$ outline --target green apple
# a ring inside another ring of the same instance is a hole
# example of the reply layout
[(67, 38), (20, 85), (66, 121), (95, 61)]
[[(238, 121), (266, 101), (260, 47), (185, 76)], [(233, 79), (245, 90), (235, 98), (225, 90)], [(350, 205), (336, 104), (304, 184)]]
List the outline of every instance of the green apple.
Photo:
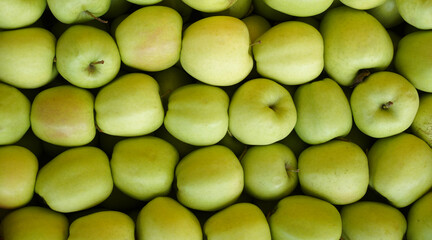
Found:
[(243, 240), (257, 239), (264, 240), (271, 240), (271, 235), (269, 225), (265, 216), (261, 210), (255, 205), (251, 203), (236, 203), (216, 213), (209, 218), (208, 218), (203, 227), (205, 236), (207, 240), (232, 240), (230, 239)]
[(271, 25), (269, 21), (265, 18), (259, 15), (255, 14), (246, 17), (241, 20), (247, 25), (250, 37), (250, 42), (254, 44), (257, 38), (261, 36), (264, 33), (271, 28)]
[(355, 79), (359, 71), (364, 70), (382, 70), (388, 67), (392, 60), (393, 56), (393, 45), (390, 37), (386, 30), (377, 19), (363, 10), (358, 10), (350, 8), (346, 6), (342, 6), (331, 9), (325, 13), (320, 25), (320, 31), (324, 40), (324, 68), (331, 78), (343, 86), (350, 86), (355, 83)]
[(83, 88), (97, 88), (102, 86), (113, 80), (119, 72), (121, 61), (119, 52), (116, 44), (114, 40), (107, 32), (91, 26), (81, 25), (75, 25), (68, 28), (58, 39), (56, 49), (56, 66), (59, 74), (73, 85)]
[(30, 127), (30, 110), (31, 104), (29, 100), (21, 91), (14, 87), (0, 82), (0, 116), (2, 116), (0, 119), (0, 145), (13, 144), (22, 138)]
[(110, 6), (108, 10), (103, 16), (105, 18), (109, 19), (113, 19), (121, 15), (126, 14), (127, 14), (132, 7), (133, 6), (134, 6), (130, 1), (124, 0), (110, 0)]
[(160, 71), (168, 68), (172, 66), (179, 60), (182, 34), (182, 27), (183, 21), (181, 16), (177, 11), (172, 8), (163, 6), (146, 6), (139, 9), (128, 15), (117, 27), (115, 33), (115, 37), (120, 53), (122, 61), (127, 66), (144, 71)]
[(244, 144), (253, 145), (267, 145), (278, 141), (288, 136), (295, 126), (297, 117), (297, 112), (292, 98), (287, 89), (274, 81), (264, 78), (256, 78), (248, 81), (239, 86), (233, 96), (229, 108), (229, 130), (234, 137)]
[(411, 124), (410, 128), (413, 134), (422, 139), (430, 146), (432, 147), (432, 93), (423, 93), (420, 97), (419, 107), (415, 117), (412, 124)]
[(356, 0), (340, 0), (340, 2), (349, 7), (360, 10), (365, 10), (374, 8), (379, 6), (385, 3), (386, 0), (364, 0), (360, 1)]
[(394, 136), (382, 139), (378, 139), (372, 146), (368, 153), (369, 167), (370, 176), (369, 185), (381, 195), (387, 199), (391, 204), (399, 208), (405, 207), (411, 204), (428, 191), (432, 186), (432, 149), (422, 140), (414, 135), (407, 133), (402, 133)]
[(137, 240), (157, 240), (161, 239), (168, 240), (203, 240), (202, 233), (200, 224), (196, 216), (188, 209), (173, 199), (168, 197), (156, 197), (145, 205), (138, 214), (136, 224)]
[(312, 0), (314, 1), (309, 0), (305, 1), (289, 0), (264, 0), (265, 3), (270, 7), (276, 10), (292, 16), (304, 17), (317, 15), (325, 11), (330, 7), (334, 0)]
[(384, 0), (386, 1), (382, 4), (376, 7), (369, 9), (367, 12), (373, 16), (386, 28), (391, 28), (403, 23), (403, 20), (396, 5), (396, 0)]
[(252, 47), (254, 58), (256, 62), (257, 70), (260, 75), (267, 78), (273, 79), (283, 84), (290, 85), (299, 85), (311, 81), (320, 75), (324, 67), (324, 46), (323, 39), (319, 31), (310, 25), (303, 22), (295, 21), (287, 21), (272, 27), (256, 39), (255, 43)]
[(112, 0), (97, 0), (93, 1), (79, 0), (47, 0), (47, 4), (50, 11), (54, 16), (58, 20), (66, 24), (79, 23), (89, 21), (99, 17), (106, 13), (109, 9)]
[(162, 1), (163, 0), (127, 0), (127, 1), (137, 5), (151, 5), (156, 4)]
[(369, 201), (359, 201), (352, 204), (344, 206), (341, 208), (340, 212), (342, 220), (342, 238), (352, 240), (362, 240), (366, 239), (371, 240), (378, 239), (395, 240), (402, 240), (407, 228), (407, 222), (404, 215), (396, 208), (384, 203)]
[(9, 209), (13, 209), (24, 206), (30, 202), (34, 194), (34, 188), (39, 165), (37, 157), (28, 149), (20, 146), (12, 145), (5, 146), (0, 146), (0, 208)]
[(106, 210), (94, 213), (93, 213), (80, 217), (76, 219), (70, 224), (68, 240), (98, 240), (102, 239), (107, 240), (134, 240), (135, 224), (133, 220), (129, 216), (122, 212)]
[(56, 39), (53, 34), (44, 28), (30, 27), (13, 30), (0, 31), (0, 80), (13, 86), (20, 88), (38, 88), (45, 85), (57, 76), (57, 71), (54, 64), (55, 49)]
[(39, 170), (36, 180), (35, 191), (38, 195), (42, 197), (48, 206), (55, 211), (67, 213), (79, 211), (93, 207), (105, 200), (111, 194), (113, 187), (113, 183), (108, 156), (103, 151), (95, 147), (85, 146), (83, 147), (78, 147), (66, 150), (51, 160)]
[(173, 136), (184, 142), (192, 145), (201, 146), (213, 145), (220, 141), (226, 134), (228, 129), (228, 114), (229, 98), (225, 91), (218, 87), (199, 83), (195, 84), (189, 84), (176, 89), (170, 96), (168, 102), (168, 108), (164, 120), (164, 126)]
[(32, 130), (37, 137), (46, 142), (62, 146), (77, 146), (84, 145), (92, 141), (96, 134), (96, 130), (94, 122), (94, 97), (89, 91), (74, 86), (64, 85), (46, 89), (40, 92), (35, 98), (31, 107), (30, 118)]
[(223, 208), (235, 202), (243, 190), (244, 186), (244, 174), (240, 162), (233, 152), (227, 147), (220, 145), (214, 145), (199, 148), (193, 151), (181, 159), (176, 168), (175, 173), (177, 192), (177, 200), (188, 208), (204, 211), (215, 211)]
[(250, 51), (250, 41), (248, 29), (245, 23), (237, 18), (229, 16), (211, 16), (199, 20), (192, 23), (184, 32), (180, 57), (180, 62), (185, 71), (198, 80), (207, 84), (218, 86), (226, 86), (233, 85), (242, 81), (251, 72), (253, 65), (253, 60)]
[(241, 160), (241, 162), (244, 172), (245, 189), (247, 193), (258, 199), (267, 200), (278, 200), (290, 194), (296, 187), (298, 183), (297, 168), (297, 161), (296, 157), (290, 148), (280, 142), (263, 146), (253, 146), (247, 149)]
[(10, 213), (3, 219), (2, 224), (3, 236), (5, 240), (63, 240), (67, 239), (68, 235), (69, 222), (66, 216), (61, 213), (52, 210), (44, 207), (34, 206), (25, 206), (25, 207), (15, 210)]
[(95, 106), (96, 122), (100, 131), (111, 135), (128, 137), (148, 134), (159, 128), (163, 123), (164, 115), (164, 111), (159, 92), (159, 86), (155, 79), (144, 73), (129, 73), (119, 77), (112, 82), (100, 89), (95, 98)]
[(407, 235), (407, 240), (417, 240), (430, 239), (432, 236), (432, 192), (429, 191), (410, 206), (407, 217), (408, 222)]
[(171, 187), (174, 179), (174, 173), (176, 165), (179, 160), (179, 155), (174, 146), (161, 138), (150, 136), (145, 136), (141, 137), (124, 139), (120, 141), (115, 145), (110, 162), (114, 183), (122, 192), (136, 199), (144, 201), (148, 201), (157, 196), (162, 196), (166, 195), (171, 191)]
[(402, 37), (399, 42), (394, 61), (397, 72), (404, 76), (419, 90), (432, 93), (432, 83), (430, 80), (432, 76), (432, 60), (430, 56), (432, 53), (432, 47), (430, 43), (432, 40), (432, 31), (416, 31)]
[(402, 18), (409, 24), (419, 29), (426, 30), (432, 29), (432, 17), (431, 13), (432, 9), (432, 2), (425, 0), (396, 0), (396, 5)]
[(398, 134), (408, 129), (412, 123), (418, 110), (419, 104), (419, 96), (417, 91), (411, 83), (401, 75), (392, 72), (384, 71), (380, 71), (372, 74), (354, 88), (351, 95), (350, 100), (354, 122), (359, 129), (367, 135), (376, 138), (382, 138)]
[(352, 127), (352, 116), (349, 102), (342, 89), (335, 81), (329, 78), (304, 84), (298, 87), (293, 97), (297, 112), (297, 122), (294, 129), (300, 138), (305, 142), (309, 144), (318, 144), (326, 142), (337, 137), (346, 136), (350, 131)]
[(187, 20), (189, 20), (191, 16), (194, 11), (191, 7), (182, 1), (174, 0), (163, 0), (157, 4), (160, 5), (170, 7), (174, 9), (181, 15), (184, 22), (190, 22)]
[(202, 12), (203, 17), (206, 17), (218, 15), (230, 16), (235, 17), (240, 19), (246, 17), (252, 10), (252, 0), (236, 0), (234, 4), (227, 9), (222, 11), (216, 12), (206, 13), (208, 12)]
[(292, 19), (292, 16), (285, 13), (279, 11), (269, 6), (266, 2), (266, 0), (252, 0), (253, 8), (253, 13), (257, 14), (271, 21), (282, 22), (287, 21)]
[(192, 8), (201, 12), (218, 12), (223, 11), (229, 8), (237, 2), (239, 0), (209, 0), (205, 1), (197, 0), (180, 0), (182, 1), (186, 4)]
[(332, 140), (322, 144), (311, 146), (304, 150), (300, 155), (298, 159), (298, 172), (299, 183), (303, 192), (306, 194), (323, 199), (335, 205), (343, 205), (352, 203), (361, 199), (365, 194), (368, 188), (369, 180), (368, 158), (362, 149), (354, 143), (340, 140)]
[(269, 218), (269, 224), (273, 240), (283, 240), (287, 239), (294, 240), (313, 240), (317, 239), (324, 240), (339, 240), (342, 232), (342, 222), (341, 217), (336, 207), (326, 201), (309, 196), (301, 195), (292, 195), (287, 197), (286, 197), (278, 202), (273, 214)]
[(5, 0), (0, 2), (0, 28), (5, 29), (13, 29), (17, 28), (26, 27), (34, 23), (41, 17), (45, 10), (47, 4), (46, 0), (35, 0), (31, 1), (25, 0)]

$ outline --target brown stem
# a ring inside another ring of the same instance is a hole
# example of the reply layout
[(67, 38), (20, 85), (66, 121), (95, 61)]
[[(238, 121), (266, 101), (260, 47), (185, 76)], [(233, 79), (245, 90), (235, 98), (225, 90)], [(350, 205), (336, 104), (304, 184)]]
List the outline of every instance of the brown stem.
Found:
[(255, 41), (255, 42), (250, 44), (250, 47), (253, 47), (255, 45), (261, 44), (261, 40), (257, 40), (259, 41)]
[(391, 105), (392, 107), (393, 103), (392, 101), (388, 101), (387, 103), (383, 104), (382, 105), (382, 109), (386, 110), (390, 108)]
[(106, 20), (104, 20), (94, 15), (94, 14), (87, 10), (85, 10), (85, 13), (93, 18), (98, 21), (102, 23), (106, 24), (109, 22)]
[(87, 69), (90, 74), (94, 73), (96, 69), (95, 70), (95, 65), (100, 64), (104, 64), (104, 60), (98, 60), (100, 61), (91, 62), (88, 67)]
[(358, 73), (354, 80), (354, 82), (352, 86), (351, 87), (353, 88), (357, 86), (357, 85), (361, 83), (371, 74), (370, 70), (366, 69), (360, 69)]

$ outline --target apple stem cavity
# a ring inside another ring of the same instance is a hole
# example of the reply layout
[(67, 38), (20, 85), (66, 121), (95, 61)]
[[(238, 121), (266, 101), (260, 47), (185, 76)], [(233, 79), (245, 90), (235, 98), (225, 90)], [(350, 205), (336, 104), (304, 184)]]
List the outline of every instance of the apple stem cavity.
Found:
[(393, 102), (391, 101), (386, 102), (388, 103), (382, 104), (382, 109), (386, 110), (390, 108), (393, 104)]
[(95, 65), (100, 64), (104, 64), (104, 60), (98, 60), (100, 61), (91, 62), (88, 67), (87, 69), (90, 74), (94, 73), (96, 70), (96, 69)]
[(352, 86), (351, 87), (353, 88), (357, 86), (357, 85), (361, 83), (371, 74), (370, 70), (366, 69), (360, 69), (356, 77), (354, 78), (354, 82)]
[(106, 24), (109, 22), (106, 20), (104, 20), (94, 15), (94, 14), (87, 10), (85, 10), (85, 13), (90, 16), (94, 19), (102, 23)]

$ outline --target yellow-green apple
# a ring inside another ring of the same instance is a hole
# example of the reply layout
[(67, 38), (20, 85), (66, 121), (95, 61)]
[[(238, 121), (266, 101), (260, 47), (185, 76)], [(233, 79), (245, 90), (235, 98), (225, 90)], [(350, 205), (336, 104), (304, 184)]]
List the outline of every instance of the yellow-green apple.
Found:
[(342, 6), (333, 8), (326, 12), (320, 24), (320, 31), (324, 40), (324, 69), (329, 75), (334, 80), (343, 86), (350, 86), (354, 84), (356, 77), (361, 70), (383, 70), (388, 67), (392, 60), (393, 56), (393, 45), (390, 37), (386, 30), (378, 20), (364, 10), (358, 10), (350, 8), (346, 6)]
[(323, 199), (333, 204), (340, 205), (350, 204), (359, 200), (364, 196), (368, 188), (369, 180), (369, 174), (367, 154), (357, 145), (351, 142), (339, 140), (332, 140), (321, 144), (312, 146), (304, 150), (300, 155), (298, 159), (298, 172), (299, 183), (303, 192), (306, 194)]
[(151, 5), (156, 4), (162, 1), (163, 0), (127, 0), (127, 1), (137, 5)]
[(218, 87), (199, 83), (182, 86), (173, 91), (168, 100), (168, 108), (164, 120), (164, 126), (172, 135), (182, 141), (192, 145), (201, 146), (213, 145), (220, 141), (226, 135), (228, 128), (228, 114), (229, 98), (225, 91)]
[(206, 17), (218, 15), (230, 16), (235, 17), (240, 19), (247, 16), (252, 10), (252, 0), (236, 0), (235, 3), (228, 8), (222, 11), (208, 13), (204, 12), (202, 12), (203, 17)]
[(69, 85), (64, 85), (49, 88), (42, 91), (36, 96), (32, 104), (30, 114), (31, 128), (35, 135), (43, 141), (57, 145), (64, 146), (78, 146), (87, 144), (93, 140), (96, 134), (96, 130), (94, 122), (94, 97), (90, 91)]
[(102, 239), (107, 240), (134, 240), (135, 224), (131, 217), (124, 213), (117, 211), (107, 210), (103, 210), (98, 212), (92, 213), (79, 217), (73, 221), (70, 225), (69, 230), (68, 240), (98, 240)]
[(432, 77), (432, 59), (429, 57), (432, 53), (432, 46), (430, 43), (432, 40), (432, 31), (416, 31), (402, 37), (399, 42), (394, 61), (397, 72), (405, 77), (419, 90), (426, 92), (432, 93), (432, 81), (430, 80)]
[(12, 145), (0, 146), (0, 208), (9, 209), (13, 209), (24, 206), (29, 203), (33, 196), (37, 171), (38, 173), (39, 163), (37, 157), (28, 149), (20, 146)]
[(203, 236), (200, 224), (196, 216), (188, 209), (175, 200), (169, 197), (156, 197), (146, 204), (140, 211), (137, 217), (136, 224), (137, 240), (157, 240), (161, 239), (168, 240), (202, 240)]
[(407, 240), (417, 240), (430, 239), (432, 236), (432, 192), (429, 191), (410, 206), (407, 217), (408, 224), (407, 231)]
[(19, 28), (26, 27), (34, 23), (41, 17), (45, 10), (47, 4), (46, 0), (35, 0), (31, 1), (25, 0), (5, 0), (0, 2), (0, 29), (14, 29)]
[(368, 153), (369, 167), (370, 176), (369, 185), (381, 195), (387, 199), (390, 203), (396, 207), (401, 208), (405, 207), (411, 204), (432, 188), (432, 149), (422, 140), (414, 135), (407, 133), (400, 133), (400, 134), (375, 141)]
[(404, 237), (407, 227), (407, 222), (405, 217), (399, 209), (385, 203), (370, 201), (359, 201), (342, 207), (340, 211), (342, 222), (342, 239), (357, 240), (372, 239), (400, 240)]
[(192, 8), (201, 12), (219, 12), (227, 9), (236, 3), (239, 0), (210, 0), (206, 1), (196, 0), (180, 0), (182, 1), (186, 4)]
[(334, 0), (308, 0), (304, 1), (290, 0), (264, 0), (265, 3), (270, 7), (276, 10), (292, 16), (304, 17), (317, 15), (325, 11), (330, 7)]
[(250, 43), (255, 44), (256, 39), (262, 35), (264, 33), (271, 28), (271, 25), (269, 21), (265, 18), (259, 15), (255, 14), (246, 17), (241, 20), (246, 24), (247, 28), (248, 26), (248, 30), (250, 37)]
[(35, 191), (38, 195), (42, 197), (48, 206), (55, 211), (67, 213), (84, 210), (95, 206), (105, 200), (111, 194), (113, 187), (113, 183), (108, 156), (103, 151), (98, 148), (89, 146), (83, 146), (69, 149), (56, 156), (39, 170), (36, 180)]
[(346, 136), (350, 131), (352, 127), (352, 117), (350, 105), (348, 100), (339, 84), (329, 78), (304, 84), (298, 87), (293, 97), (297, 112), (297, 122), (294, 129), (300, 138), (305, 142), (309, 144), (318, 144), (326, 142), (337, 137)]
[(25, 206), (9, 213), (3, 220), (1, 224), (3, 233), (4, 240), (53, 240), (66, 240), (68, 235), (69, 222), (67, 218), (64, 214), (54, 211), (45, 207), (35, 206)]
[(30, 127), (30, 110), (31, 104), (28, 98), (18, 89), (14, 87), (0, 82), (0, 116), (2, 116), (0, 119), (0, 145), (13, 144), (20, 140), (25, 134)]
[(324, 46), (323, 39), (319, 31), (310, 25), (303, 22), (295, 21), (286, 21), (272, 27), (256, 39), (255, 43), (252, 47), (254, 58), (256, 62), (257, 71), (261, 76), (275, 80), (283, 84), (290, 85), (299, 85), (311, 81), (320, 75), (324, 67)]
[(191, 7), (182, 1), (174, 0), (163, 0), (157, 4), (160, 5), (170, 7), (174, 9), (181, 15), (184, 22), (190, 23), (190, 21), (188, 21), (194, 11)]
[(56, 66), (59, 74), (73, 85), (83, 88), (98, 88), (113, 80), (119, 72), (121, 61), (119, 52), (116, 44), (114, 40), (107, 32), (91, 26), (81, 25), (73, 25), (66, 30), (58, 39), (56, 47)]
[(142, 136), (144, 137), (130, 138), (119, 141), (114, 147), (110, 163), (112, 173), (115, 186), (127, 195), (139, 200), (148, 201), (158, 196), (162, 196), (166, 195), (170, 192), (174, 178), (175, 167), (179, 159), (178, 151), (169, 143), (161, 138), (150, 136)]
[(397, 73), (386, 71), (380, 71), (372, 74), (354, 88), (351, 95), (350, 100), (353, 118), (356, 125), (362, 132), (369, 136), (376, 138), (382, 138), (398, 134), (408, 129), (412, 123), (418, 110), (419, 104), (419, 96), (415, 87), (405, 78)]
[(140, 8), (127, 16), (117, 27), (115, 31), (115, 37), (120, 53), (122, 62), (126, 65), (130, 67), (145, 71), (160, 71), (168, 68), (174, 65), (179, 59), (181, 46), (182, 32), (182, 27), (183, 21), (181, 15), (175, 10), (169, 7), (152, 5)]
[(182, 48), (180, 54), (180, 62), (185, 71), (198, 80), (207, 84), (218, 86), (226, 86), (233, 85), (242, 81), (251, 72), (253, 65), (253, 61), (250, 50), (250, 41), (248, 29), (245, 23), (237, 18), (229, 16), (210, 16), (194, 22), (185, 29), (182, 41)]
[(177, 192), (177, 200), (188, 208), (204, 211), (215, 211), (223, 208), (235, 202), (242, 192), (244, 187), (244, 175), (242, 167), (239, 160), (229, 148), (221, 145), (214, 145), (199, 148), (193, 151), (181, 159), (176, 168), (175, 173)]
[(419, 106), (418, 110), (412, 124), (411, 124), (410, 128), (413, 134), (422, 139), (430, 146), (432, 147), (432, 93), (423, 93), (420, 97)]
[(326, 201), (309, 196), (301, 195), (292, 195), (284, 198), (278, 202), (273, 214), (269, 218), (269, 224), (273, 240), (284, 240), (288, 239), (293, 240), (313, 240), (317, 239), (324, 240), (339, 240), (342, 232), (342, 222), (340, 214), (335, 206)]
[(252, 0), (253, 7), (253, 13), (257, 14), (271, 21), (282, 22), (287, 21), (292, 19), (292, 16), (285, 13), (279, 11), (271, 7), (267, 4), (265, 0)]
[(110, 6), (108, 10), (103, 16), (103, 18), (112, 19), (114, 19), (121, 15), (126, 14), (128, 14), (129, 10), (134, 6), (130, 1), (126, 0), (110, 0)]
[(403, 23), (403, 20), (396, 6), (396, 0), (384, 0), (386, 1), (382, 4), (376, 7), (369, 9), (367, 12), (373, 16), (386, 28), (391, 28)]
[(239, 86), (232, 97), (229, 109), (229, 130), (233, 136), (243, 143), (250, 145), (265, 145), (273, 143), (283, 139), (293, 130), (296, 123), (297, 113), (293, 100), (288, 90), (279, 84), (272, 80), (264, 78), (256, 78), (248, 81)]
[(386, 0), (365, 0), (361, 1), (351, 0), (340, 0), (340, 2), (349, 7), (360, 10), (365, 10), (374, 8), (379, 6), (385, 3)]
[(20, 28), (22, 29), (0, 31), (0, 80), (13, 86), (20, 88), (38, 88), (45, 85), (57, 76), (57, 71), (54, 62), (56, 39), (53, 34), (44, 28), (34, 27)]
[(290, 148), (280, 142), (263, 146), (253, 146), (247, 149), (242, 158), (240, 159), (244, 172), (245, 189), (247, 193), (258, 199), (265, 200), (278, 200), (290, 194), (296, 187), (298, 183), (297, 168), (297, 161), (296, 157)]
[(111, 135), (128, 137), (148, 134), (159, 128), (163, 123), (164, 115), (164, 111), (161, 99), (159, 93), (159, 86), (155, 79), (144, 73), (129, 73), (119, 77), (103, 87), (97, 94), (95, 100), (95, 106), (96, 122), (100, 131)]
[(79, 23), (89, 21), (99, 17), (106, 13), (109, 9), (112, 0), (97, 0), (93, 1), (79, 0), (47, 0), (47, 4), (50, 11), (58, 21), (62, 22), (66, 24)]
[(257, 239), (264, 240), (271, 240), (271, 235), (269, 225), (265, 216), (259, 207), (251, 203), (243, 202), (245, 203), (237, 203), (227, 207), (209, 217), (205, 223), (204, 222), (203, 230), (207, 240), (232, 240), (230, 239), (243, 240)]
[(432, 13), (431, 15), (432, 7), (432, 2), (425, 0), (396, 0), (396, 5), (402, 18), (409, 24), (419, 29), (426, 30), (432, 29)]

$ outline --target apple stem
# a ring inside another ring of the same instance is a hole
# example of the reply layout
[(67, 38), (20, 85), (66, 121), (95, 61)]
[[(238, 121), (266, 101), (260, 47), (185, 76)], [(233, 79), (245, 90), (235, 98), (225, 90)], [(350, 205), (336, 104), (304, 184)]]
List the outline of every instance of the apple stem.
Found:
[(392, 107), (393, 103), (392, 101), (388, 101), (388, 102), (382, 105), (382, 109), (385, 109), (386, 110), (390, 108), (391, 105)]
[(56, 57), (54, 57), (53, 62), (56, 63), (57, 61)]
[(106, 20), (104, 20), (96, 16), (89, 11), (87, 10), (85, 10), (85, 13), (92, 17), (94, 19), (102, 23), (106, 24), (109, 22)]
[(367, 77), (371, 74), (370, 70), (366, 69), (360, 69), (358, 73), (354, 80), (354, 82), (352, 86), (350, 87), (352, 88), (356, 87), (356, 86), (364, 81), (366, 77)]
[(170, 92), (171, 94), (173, 90), (171, 89), (170, 89), (165, 92), (166, 93), (161, 94), (161, 98), (164, 98), (168, 96), (169, 94), (170, 96)]
[(257, 40), (259, 41), (255, 41), (255, 42), (250, 44), (250, 47), (254, 47), (252, 46), (260, 44), (262, 43), (261, 40)]
[(286, 171), (298, 173), (299, 171), (298, 167), (297, 169), (293, 169), (287, 164), (285, 164), (285, 167)]
[(88, 67), (87, 70), (90, 72), (88, 73), (93, 73), (95, 70), (95, 66), (93, 65), (100, 64), (104, 64), (104, 60), (98, 60), (100, 61), (91, 62)]

